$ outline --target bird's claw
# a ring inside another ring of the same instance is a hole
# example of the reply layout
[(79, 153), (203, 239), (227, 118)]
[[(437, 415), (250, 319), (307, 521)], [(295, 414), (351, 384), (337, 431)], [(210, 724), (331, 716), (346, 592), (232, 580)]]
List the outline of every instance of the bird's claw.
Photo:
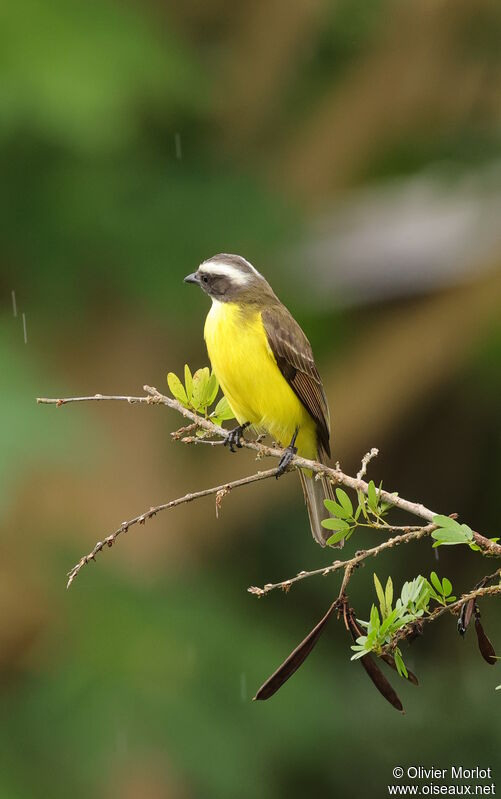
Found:
[(297, 453), (297, 448), (292, 443), (284, 450), (279, 462), (275, 476), (277, 479), (285, 473)]
[(244, 431), (250, 424), (248, 422), (238, 426), (227, 432), (224, 442), (224, 446), (228, 446), (231, 452), (236, 452), (235, 447), (242, 448), (241, 438)]

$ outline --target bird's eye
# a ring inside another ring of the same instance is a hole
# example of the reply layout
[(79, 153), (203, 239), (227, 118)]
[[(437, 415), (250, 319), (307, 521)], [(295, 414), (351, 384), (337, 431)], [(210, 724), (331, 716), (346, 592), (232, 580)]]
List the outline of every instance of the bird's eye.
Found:
[(204, 284), (207, 284), (209, 281), (209, 279), (207, 275), (202, 275), (201, 279)]

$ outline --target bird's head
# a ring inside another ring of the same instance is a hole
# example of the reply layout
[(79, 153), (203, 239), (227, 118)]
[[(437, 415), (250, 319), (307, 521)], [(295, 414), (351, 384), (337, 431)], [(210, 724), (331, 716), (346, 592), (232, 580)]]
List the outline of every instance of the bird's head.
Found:
[(256, 302), (274, 295), (266, 279), (244, 258), (238, 255), (222, 253), (210, 258), (201, 263), (197, 271), (187, 276), (183, 282), (198, 284), (213, 300), (221, 302)]

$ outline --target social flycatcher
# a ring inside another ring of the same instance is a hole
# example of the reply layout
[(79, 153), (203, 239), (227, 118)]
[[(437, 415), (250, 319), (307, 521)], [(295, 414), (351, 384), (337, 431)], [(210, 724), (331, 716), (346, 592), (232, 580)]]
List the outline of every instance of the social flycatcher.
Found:
[[(231, 254), (218, 254), (203, 262), (196, 272), (187, 276), (185, 282), (198, 284), (212, 299), (212, 306), (206, 319), (204, 335), (213, 370), (239, 424), (228, 436), (227, 442), (233, 452), (234, 445), (239, 446), (242, 431), (250, 425), (258, 431), (267, 431), (285, 450), (277, 475), (283, 472), (296, 452), (303, 457), (324, 462), (330, 455), (329, 411), (323, 386), (315, 364), (310, 344), (301, 328), (275, 294), (266, 279), (243, 257)], [(317, 480), (309, 471), (299, 471), (314, 539), (323, 546), (330, 533), (321, 526), (321, 520), (328, 516), (323, 503), (324, 497), (333, 497), (332, 484), (326, 479)]]

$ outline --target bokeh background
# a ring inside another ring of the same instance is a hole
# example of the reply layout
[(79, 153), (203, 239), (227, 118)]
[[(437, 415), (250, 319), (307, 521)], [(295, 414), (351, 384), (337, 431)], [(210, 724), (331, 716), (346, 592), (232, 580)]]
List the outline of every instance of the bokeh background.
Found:
[[(501, 339), (501, 6), (494, 0), (334, 0), (173, 2), (92, 0), (3, 0), (0, 9), (1, 330), (0, 342), (2, 445), (0, 449), (2, 549), (0, 564), (0, 793), (1, 799), (119, 797), (126, 799), (275, 799), (316, 794), (385, 796), (393, 765), (499, 766), (500, 676), (479, 658), (472, 630), (460, 641), (453, 619), (444, 619), (403, 653), (422, 681), (418, 690), (393, 676), (407, 711), (403, 717), (386, 704), (351, 657), (343, 625), (333, 623), (302, 670), (268, 703), (251, 703), (255, 690), (322, 615), (339, 588), (339, 575), (315, 579), (259, 601), (245, 590), (332, 560), (312, 543), (298, 483), (292, 476), (236, 491), (225, 499), (218, 520), (211, 498), (164, 514), (131, 532), (84, 570), (67, 593), (64, 575), (77, 559), (123, 520), (180, 494), (250, 473), (257, 466), (249, 453), (185, 447), (169, 438), (181, 420), (164, 408), (110, 404), (76, 405), (60, 409), (35, 405), (35, 397), (139, 392), (144, 382), (164, 390), (167, 371), (207, 364), (201, 333), (207, 298), (181, 281), (203, 259), (219, 251), (240, 252), (262, 270), (306, 330), (313, 344), (332, 410), (335, 456), (346, 470), (356, 470), (364, 451), (381, 448), (369, 474), (392, 490), (444, 513), (455, 512), (487, 535), (499, 534)], [(452, 580), (456, 593), (468, 588), (493, 565), (458, 547), (433, 551), (427, 541), (383, 555), (354, 576), (349, 591), (361, 618), (369, 616), (374, 565), (382, 581), (391, 573), (396, 584), (434, 568)], [(499, 608), (494, 600), (481, 605), (486, 630), (501, 651)], [(347, 555), (374, 539), (359, 534), (344, 550)]]

